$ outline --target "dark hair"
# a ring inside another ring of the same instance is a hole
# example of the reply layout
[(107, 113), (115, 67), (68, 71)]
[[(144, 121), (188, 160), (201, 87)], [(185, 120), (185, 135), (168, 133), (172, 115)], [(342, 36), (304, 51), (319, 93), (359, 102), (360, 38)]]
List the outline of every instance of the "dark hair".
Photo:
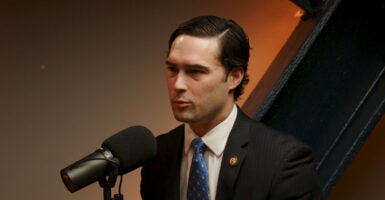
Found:
[(248, 37), (244, 31), (235, 21), (222, 18), (215, 16), (200, 16), (192, 19), (186, 22), (181, 24), (171, 35), (169, 41), (168, 51), (170, 51), (172, 44), (176, 37), (183, 34), (191, 36), (200, 37), (207, 37), (220, 36), (219, 41), (220, 54), (219, 55), (219, 60), (224, 67), (227, 74), (233, 69), (237, 67), (242, 67), (245, 73), (244, 77), (242, 81), (234, 90), (234, 99), (236, 100), (239, 96), (243, 94), (243, 90), (244, 86), (248, 83), (249, 79), (247, 74), (247, 70), (248, 64), (250, 47)]

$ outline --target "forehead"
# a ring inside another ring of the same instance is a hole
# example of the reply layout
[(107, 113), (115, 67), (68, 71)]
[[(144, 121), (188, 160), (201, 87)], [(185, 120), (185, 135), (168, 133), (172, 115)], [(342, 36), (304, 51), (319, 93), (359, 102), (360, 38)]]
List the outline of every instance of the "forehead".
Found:
[(168, 61), (174, 61), (191, 63), (200, 62), (209, 62), (206, 64), (214, 64), (212, 63), (219, 64), (218, 58), (219, 54), (219, 41), (218, 37), (198, 37), (186, 35), (179, 35), (172, 43), (168, 57)]

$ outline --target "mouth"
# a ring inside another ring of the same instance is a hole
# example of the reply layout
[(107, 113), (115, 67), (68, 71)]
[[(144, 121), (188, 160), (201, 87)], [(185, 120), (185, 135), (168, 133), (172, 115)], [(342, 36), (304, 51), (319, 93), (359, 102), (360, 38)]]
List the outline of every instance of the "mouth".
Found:
[(193, 102), (181, 100), (173, 100), (172, 103), (173, 106), (180, 108), (184, 108), (190, 106), (192, 103)]

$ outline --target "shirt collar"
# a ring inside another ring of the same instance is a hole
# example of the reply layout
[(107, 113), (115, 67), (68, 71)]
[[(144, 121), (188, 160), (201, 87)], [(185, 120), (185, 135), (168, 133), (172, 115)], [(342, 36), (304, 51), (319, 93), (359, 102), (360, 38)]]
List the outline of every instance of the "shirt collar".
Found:
[[(221, 156), (224, 150), (228, 137), (233, 126), (235, 122), (238, 110), (237, 111), (237, 107), (234, 103), (234, 106), (231, 112), (225, 120), (220, 123), (208, 132), (202, 137), (202, 140), (206, 145), (217, 157)], [(198, 137), (187, 123), (185, 126), (185, 135), (184, 148), (186, 155), (189, 150), (191, 145), (191, 141), (195, 138)]]

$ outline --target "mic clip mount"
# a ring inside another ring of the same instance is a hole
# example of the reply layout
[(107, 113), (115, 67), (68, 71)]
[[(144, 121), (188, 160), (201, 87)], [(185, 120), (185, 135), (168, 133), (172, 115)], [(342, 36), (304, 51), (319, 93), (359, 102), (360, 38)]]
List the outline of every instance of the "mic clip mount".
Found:
[(112, 168), (112, 170), (108, 170), (109, 172), (107, 176), (103, 178), (99, 179), (99, 186), (103, 188), (103, 192), (104, 200), (123, 200), (123, 196), (120, 192), (120, 190), (119, 189), (119, 193), (114, 195), (114, 197), (111, 197), (111, 187), (112, 189), (115, 185), (117, 178), (119, 174), (119, 167), (113, 164), (112, 165), (108, 166)]

